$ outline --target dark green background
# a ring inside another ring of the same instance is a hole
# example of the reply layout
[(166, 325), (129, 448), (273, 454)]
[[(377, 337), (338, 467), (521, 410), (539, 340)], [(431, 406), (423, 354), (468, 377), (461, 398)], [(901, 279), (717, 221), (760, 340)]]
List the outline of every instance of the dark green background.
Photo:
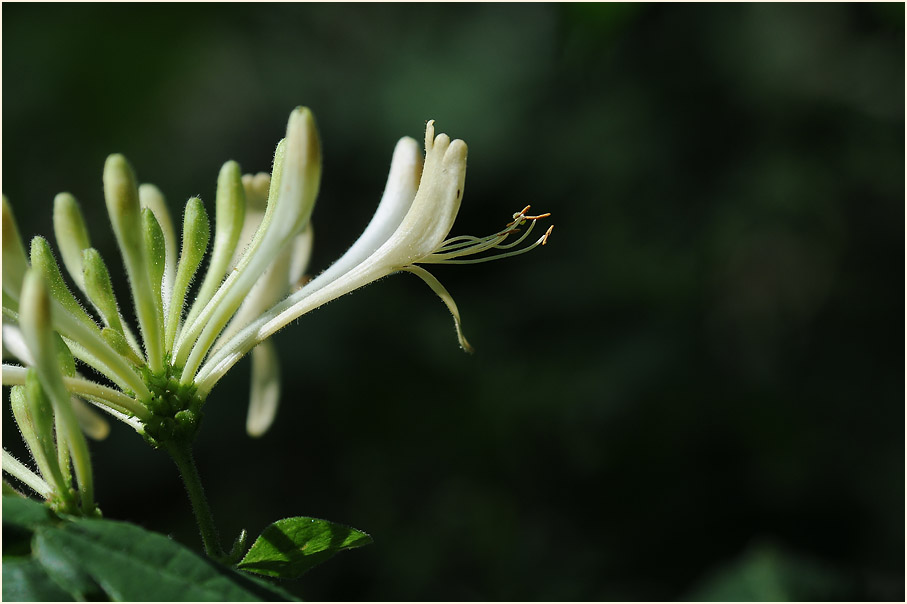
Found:
[[(241, 363), (212, 394), (196, 452), (225, 541), (245, 527), (254, 535), (278, 517), (312, 514), (367, 530), (376, 544), (337, 558), (289, 587), (307, 599), (577, 600), (718, 598), (771, 599), (904, 599), (904, 262), (904, 5), (884, 5), (14, 5), (3, 6), (3, 190), (13, 204), (24, 237), (51, 235), (53, 194), (67, 189), (83, 202), (95, 242), (114, 269), (119, 265), (104, 212), (100, 173), (107, 153), (125, 152), (142, 180), (159, 185), (177, 214), (188, 196), (199, 194), (212, 214), (216, 174), (223, 160), (236, 159), (247, 172), (266, 170), (291, 108), (307, 104), (317, 115), (325, 158), (312, 271), (323, 270), (353, 242), (378, 202), (394, 143), (404, 134), (420, 139), (426, 119), (470, 145), (467, 193), (453, 234), (490, 234), (525, 204), (554, 214), (551, 244), (517, 260), (435, 270), (459, 304), (475, 356), (459, 351), (448, 313), (427, 287), (409, 275), (391, 277), (304, 317), (278, 335), (285, 393), (276, 426), (260, 441), (243, 434), (249, 362)], [(124, 427), (116, 426), (109, 440), (92, 444), (99, 500), (107, 517), (134, 521), (197, 547), (189, 508), (173, 466)], [(7, 416), (5, 447), (19, 447)]]

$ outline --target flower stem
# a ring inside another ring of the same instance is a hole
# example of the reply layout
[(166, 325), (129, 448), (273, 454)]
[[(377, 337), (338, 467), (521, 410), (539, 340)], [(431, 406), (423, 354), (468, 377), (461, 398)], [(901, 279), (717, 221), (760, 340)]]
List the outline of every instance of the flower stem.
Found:
[(196, 519), (206, 554), (211, 558), (219, 561), (225, 559), (225, 554), (221, 546), (211, 510), (207, 501), (201, 481), (192, 453), (191, 444), (170, 442), (163, 446), (175, 463), (186, 487), (192, 508)]

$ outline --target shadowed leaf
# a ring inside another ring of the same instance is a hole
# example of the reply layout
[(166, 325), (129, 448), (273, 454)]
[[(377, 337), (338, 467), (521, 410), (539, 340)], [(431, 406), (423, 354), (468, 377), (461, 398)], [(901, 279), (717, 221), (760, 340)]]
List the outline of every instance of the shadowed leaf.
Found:
[(372, 538), (367, 534), (347, 526), (309, 517), (295, 517), (279, 520), (266, 528), (240, 563), (237, 568), (263, 575), (287, 579), (297, 578), (311, 568), (332, 557), (340, 551), (359, 547), (372, 543)]

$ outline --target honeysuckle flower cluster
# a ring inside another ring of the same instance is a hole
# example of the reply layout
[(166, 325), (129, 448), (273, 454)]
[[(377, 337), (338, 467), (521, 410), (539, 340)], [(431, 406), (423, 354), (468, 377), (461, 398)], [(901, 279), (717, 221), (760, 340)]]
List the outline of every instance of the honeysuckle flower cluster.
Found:
[[(279, 399), (279, 358), (269, 337), (305, 313), (393, 272), (411, 272), (425, 281), (451, 311), (461, 347), (470, 350), (461, 328), (460, 314), (450, 294), (423, 265), (469, 263), (520, 254), (546, 242), (552, 230), (524, 245), (539, 218), (521, 210), (500, 231), (485, 237), (448, 237), (464, 194), (467, 144), (434, 131), (433, 121), (426, 125), (424, 162), (416, 141), (407, 137), (396, 144), (385, 190), (373, 219), (351, 249), (313, 280), (304, 278), (312, 245), (311, 216), (321, 180), (321, 151), (313, 116), (307, 108), (296, 108), (289, 118), (286, 137), (277, 145), (271, 174), (243, 175), (235, 162), (226, 162), (218, 176), (215, 203), (215, 229), (206, 271), (197, 277), (211, 238), (209, 219), (202, 201), (194, 196), (185, 205), (180, 243), (162, 194), (152, 185), (140, 184), (124, 156), (110, 155), (103, 169), (104, 198), (128, 279), (133, 308), (119, 308), (112, 286), (107, 262), (95, 248), (75, 197), (63, 192), (54, 199), (53, 225), (59, 256), (72, 284), (88, 304), (83, 305), (65, 279), (48, 240), (35, 236), (27, 254), (8, 202), (3, 198), (2, 229), (3, 349), (21, 364), (3, 363), (2, 384), (11, 386), (11, 407), (37, 472), (3, 451), (3, 469), (63, 511), (91, 514), (95, 511), (91, 466), (84, 434), (102, 439), (109, 429), (96, 408), (133, 427), (152, 445), (167, 450), (177, 461), (195, 436), (208, 395), (228, 370), (251, 351), (252, 380), (247, 429), (251, 435), (262, 435), (274, 419)], [(187, 298), (194, 279), (200, 280), (193, 300)], [(125, 318), (134, 313), (137, 331)]]

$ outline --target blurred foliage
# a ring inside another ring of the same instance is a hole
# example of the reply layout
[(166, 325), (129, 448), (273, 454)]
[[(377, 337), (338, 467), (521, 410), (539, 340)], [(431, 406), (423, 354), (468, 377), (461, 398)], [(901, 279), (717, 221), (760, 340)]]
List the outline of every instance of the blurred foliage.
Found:
[[(62, 189), (74, 193), (86, 208), (96, 246), (117, 266), (99, 186), (103, 161), (110, 152), (125, 152), (143, 180), (159, 185), (175, 210), (196, 193), (211, 207), (220, 163), (235, 158), (247, 172), (266, 170), (292, 106), (310, 105), (319, 120), (325, 159), (312, 269), (321, 271), (355, 239), (379, 200), (393, 144), (403, 134), (420, 138), (425, 119), (470, 144), (468, 186), (454, 234), (492, 233), (526, 202), (555, 216), (550, 245), (518, 259), (435, 272), (457, 299), (475, 356), (460, 352), (444, 306), (416, 279), (396, 276), (322, 308), (276, 337), (284, 360), (284, 399), (275, 428), (255, 441), (242, 432), (249, 371), (242, 364), (213, 392), (196, 454), (223, 534), (256, 533), (276, 518), (306, 514), (362, 527), (376, 544), (325, 565), (288, 587), (307, 599), (671, 600), (687, 597), (809, 597), (797, 591), (746, 591), (760, 576), (797, 574), (801, 559), (828, 571), (811, 574), (823, 599), (904, 599), (903, 325), (904, 171), (904, 8), (903, 4), (461, 5), (38, 5), (6, 4), (3, 10), (3, 190), (13, 203), (24, 236), (51, 234), (51, 199)], [(124, 428), (93, 445), (100, 502), (109, 518), (129, 519), (197, 546), (189, 508), (174, 468)], [(746, 553), (768, 541), (781, 553)], [(730, 568), (710, 591), (703, 582)], [(7, 447), (15, 430), (4, 417)]]
[(689, 600), (694, 601), (809, 601), (834, 600), (846, 593), (853, 593), (853, 586), (848, 584), (848, 577), (842, 575), (835, 569), (826, 568), (814, 561), (793, 555), (766, 542), (745, 551), (740, 560), (732, 562), (725, 567), (717, 570), (701, 587), (694, 591)]

